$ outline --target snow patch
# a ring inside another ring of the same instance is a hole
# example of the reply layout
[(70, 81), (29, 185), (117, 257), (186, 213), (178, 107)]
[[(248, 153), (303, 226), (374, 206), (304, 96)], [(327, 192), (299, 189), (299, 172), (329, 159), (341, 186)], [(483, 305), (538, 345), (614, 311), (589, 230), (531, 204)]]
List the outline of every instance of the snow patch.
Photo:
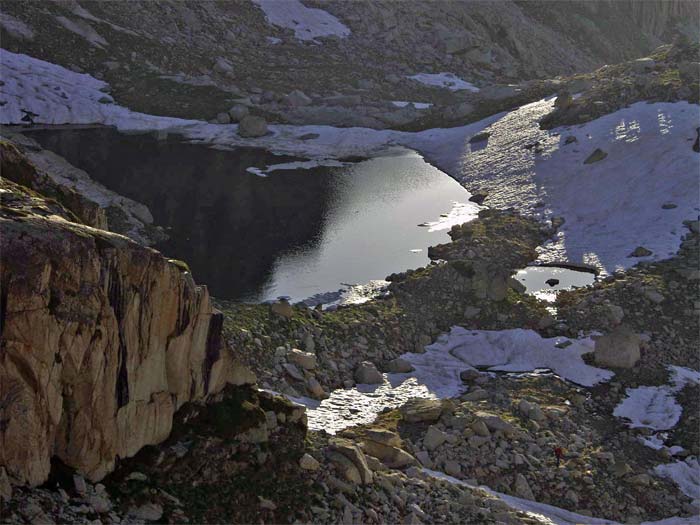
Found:
[(297, 39), (304, 41), (313, 41), (317, 38), (335, 36), (343, 38), (350, 34), (350, 29), (339, 21), (336, 17), (321, 9), (305, 7), (299, 0), (253, 0), (254, 3), (264, 11), (267, 21), (272, 25), (293, 30)]
[(453, 206), (450, 212), (440, 217), (438, 220), (425, 223), (425, 226), (428, 227), (430, 232), (446, 230), (450, 229), (454, 226), (468, 222), (476, 218), (482, 207), (472, 202), (453, 202)]
[(108, 42), (84, 20), (77, 20), (77, 21), (69, 19), (63, 16), (57, 16), (56, 19), (59, 23), (62, 26), (66, 29), (83, 38), (93, 46), (103, 49), (104, 47), (108, 46)]
[(673, 394), (667, 386), (644, 386), (627, 390), (627, 397), (614, 409), (613, 416), (628, 419), (630, 428), (650, 428), (656, 430), (665, 430), (673, 428), (679, 420), (682, 412), (681, 406), (677, 403)]
[(404, 108), (410, 105), (414, 108), (419, 110), (428, 109), (434, 105), (431, 103), (416, 102), (402, 101), (391, 101), (392, 105), (400, 108)]
[[(461, 365), (460, 371), (470, 367), (487, 367), (490, 371), (525, 372), (540, 369), (549, 369), (562, 378), (584, 386), (591, 386), (610, 379), (614, 374), (610, 371), (588, 365), (582, 359), (582, 355), (593, 351), (594, 343), (590, 338), (572, 340), (563, 337), (543, 338), (533, 330), (517, 329), (490, 331), (469, 330), (455, 325), (448, 334), (441, 335), (435, 343), (426, 347), (426, 352), (410, 358), (411, 362), (420, 361), (424, 363), (443, 361), (448, 362), (450, 356)], [(459, 380), (459, 371), (453, 366), (453, 380)], [(556, 347), (567, 341), (571, 343), (564, 348)]]
[(700, 384), (700, 372), (683, 367), (672, 365), (668, 367), (671, 374), (670, 384), (658, 386), (643, 386), (626, 390), (627, 397), (617, 405), (613, 413), (616, 417), (627, 419), (630, 428), (650, 428), (656, 430), (667, 430), (672, 428), (679, 422), (682, 412), (682, 408), (675, 399), (675, 394), (689, 384)]
[(659, 476), (669, 479), (675, 482), (683, 493), (694, 500), (700, 499), (700, 465), (697, 457), (689, 457), (682, 461), (678, 461), (671, 463), (658, 465), (654, 469), (654, 473)]
[(433, 399), (437, 396), (432, 393), (427, 385), (421, 384), (419, 380), (415, 378), (400, 379), (392, 378), (393, 374), (384, 374), (384, 382), (379, 385), (365, 385), (359, 384), (355, 387), (350, 389), (335, 389), (326, 400), (319, 401), (303, 397), (299, 398), (289, 397), (294, 401), (306, 406), (309, 430), (324, 430), (330, 434), (334, 434), (346, 428), (363, 424), (371, 423), (382, 410), (400, 407), (410, 399), (415, 397)]
[[(429, 476), (447, 481), (454, 484), (481, 490), (492, 496), (499, 498), (513, 509), (524, 512), (543, 525), (620, 525), (619, 523), (610, 520), (583, 515), (558, 507), (497, 492), (485, 486), (477, 486), (458, 479), (439, 471), (423, 468), (422, 471)], [(639, 525), (695, 525), (697, 521), (697, 516), (689, 517), (673, 517), (655, 521), (643, 522)]]
[(328, 167), (342, 167), (351, 164), (347, 162), (343, 162), (333, 159), (317, 159), (319, 160), (297, 161), (285, 163), (273, 164), (268, 166), (263, 169), (255, 167), (250, 167), (246, 169), (247, 172), (255, 174), (259, 176), (265, 176), (274, 171), (312, 169), (323, 166)]
[(460, 78), (452, 73), (443, 72), (438, 74), (421, 73), (407, 77), (408, 78), (429, 86), (444, 88), (451, 90), (449, 91), (467, 90), (473, 92), (477, 92), (480, 90), (475, 85)]
[(34, 32), (27, 24), (9, 14), (0, 12), (0, 26), (12, 36), (19, 39), (30, 40), (34, 39)]

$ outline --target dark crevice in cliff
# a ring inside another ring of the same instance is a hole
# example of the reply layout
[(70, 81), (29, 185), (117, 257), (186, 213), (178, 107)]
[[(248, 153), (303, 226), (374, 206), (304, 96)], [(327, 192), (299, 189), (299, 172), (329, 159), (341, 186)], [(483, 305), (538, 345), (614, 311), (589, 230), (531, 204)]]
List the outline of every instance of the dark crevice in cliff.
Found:
[(111, 268), (108, 283), (108, 299), (113, 311), (118, 325), (119, 347), (118, 355), (119, 359), (118, 372), (116, 384), (116, 393), (117, 407), (121, 408), (129, 402), (129, 392), (127, 362), (127, 349), (123, 337), (123, 329), (122, 324), (124, 312), (123, 303), (124, 300), (122, 287), (120, 281), (119, 275), (115, 268)]
[(204, 385), (204, 391), (207, 392), (209, 388), (210, 376), (212, 368), (215, 362), (219, 360), (222, 341), (222, 332), (224, 316), (222, 312), (216, 312), (211, 315), (208, 329), (205, 355), (205, 359), (202, 366), (202, 370)]

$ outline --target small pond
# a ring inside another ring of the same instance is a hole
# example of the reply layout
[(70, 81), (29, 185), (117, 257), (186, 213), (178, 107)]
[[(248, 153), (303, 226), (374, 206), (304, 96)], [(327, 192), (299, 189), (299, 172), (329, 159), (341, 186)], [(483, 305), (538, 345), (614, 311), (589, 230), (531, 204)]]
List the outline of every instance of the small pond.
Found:
[[(155, 247), (169, 257), (187, 261), (197, 282), (207, 284), (213, 296), (224, 299), (263, 301), (285, 296), (296, 302), (320, 293), (339, 290), (343, 285), (362, 283), (428, 264), (427, 246), (450, 241), (447, 233), (451, 224), (468, 221), (478, 210), (468, 199), (470, 194), (449, 176), (426, 162), (413, 151), (401, 150), (335, 167), (321, 166), (308, 169), (294, 168), (294, 158), (277, 156), (260, 149), (242, 148), (221, 150), (171, 139), (159, 140), (153, 135), (124, 135), (111, 128), (68, 128), (31, 131), (31, 137), (85, 171), (110, 189), (149, 206), (157, 224), (164, 227), (171, 238)], [(291, 163), (292, 169), (279, 169), (262, 176), (249, 169)]]

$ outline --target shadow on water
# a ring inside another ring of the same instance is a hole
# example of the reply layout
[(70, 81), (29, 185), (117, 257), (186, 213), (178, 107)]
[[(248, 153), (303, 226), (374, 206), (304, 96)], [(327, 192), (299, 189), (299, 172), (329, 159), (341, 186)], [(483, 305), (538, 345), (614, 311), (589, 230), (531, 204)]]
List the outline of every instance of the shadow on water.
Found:
[(171, 238), (155, 247), (168, 256), (187, 261), (197, 281), (208, 285), (213, 295), (221, 298), (254, 301), (269, 300), (285, 294), (298, 301), (319, 292), (338, 290), (342, 283), (361, 283), (428, 263), (426, 247), (447, 240), (446, 229), (435, 231), (415, 225), (433, 220), (450, 211), (455, 201), (467, 202), (469, 194), (456, 182), (412, 152), (370, 159), (342, 168), (325, 167), (273, 171), (265, 178), (245, 171), (250, 167), (263, 168), (297, 159), (276, 156), (262, 149), (238, 148), (232, 151), (218, 150), (174, 140), (158, 140), (152, 135), (124, 135), (110, 128), (36, 130), (30, 135), (46, 148), (57, 153), (112, 190), (149, 206), (156, 224), (164, 227)]

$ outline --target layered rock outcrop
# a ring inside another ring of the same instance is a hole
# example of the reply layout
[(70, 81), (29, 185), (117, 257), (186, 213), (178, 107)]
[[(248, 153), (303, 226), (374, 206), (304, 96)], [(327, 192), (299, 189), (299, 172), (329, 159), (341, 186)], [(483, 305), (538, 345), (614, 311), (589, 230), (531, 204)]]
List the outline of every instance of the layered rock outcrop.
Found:
[(212, 306), (206, 287), (197, 286), (183, 265), (167, 260), (159, 252), (142, 246), (125, 237), (74, 222), (77, 218), (56, 202), (15, 183), (0, 178), (0, 462), (14, 483), (38, 484), (46, 480), (54, 457), (96, 481), (112, 470), (119, 459), (134, 455), (141, 447), (163, 441), (171, 431), (173, 414), (186, 402), (204, 400), (228, 384), (254, 383), (254, 375), (236, 363), (221, 338), (222, 316)]

